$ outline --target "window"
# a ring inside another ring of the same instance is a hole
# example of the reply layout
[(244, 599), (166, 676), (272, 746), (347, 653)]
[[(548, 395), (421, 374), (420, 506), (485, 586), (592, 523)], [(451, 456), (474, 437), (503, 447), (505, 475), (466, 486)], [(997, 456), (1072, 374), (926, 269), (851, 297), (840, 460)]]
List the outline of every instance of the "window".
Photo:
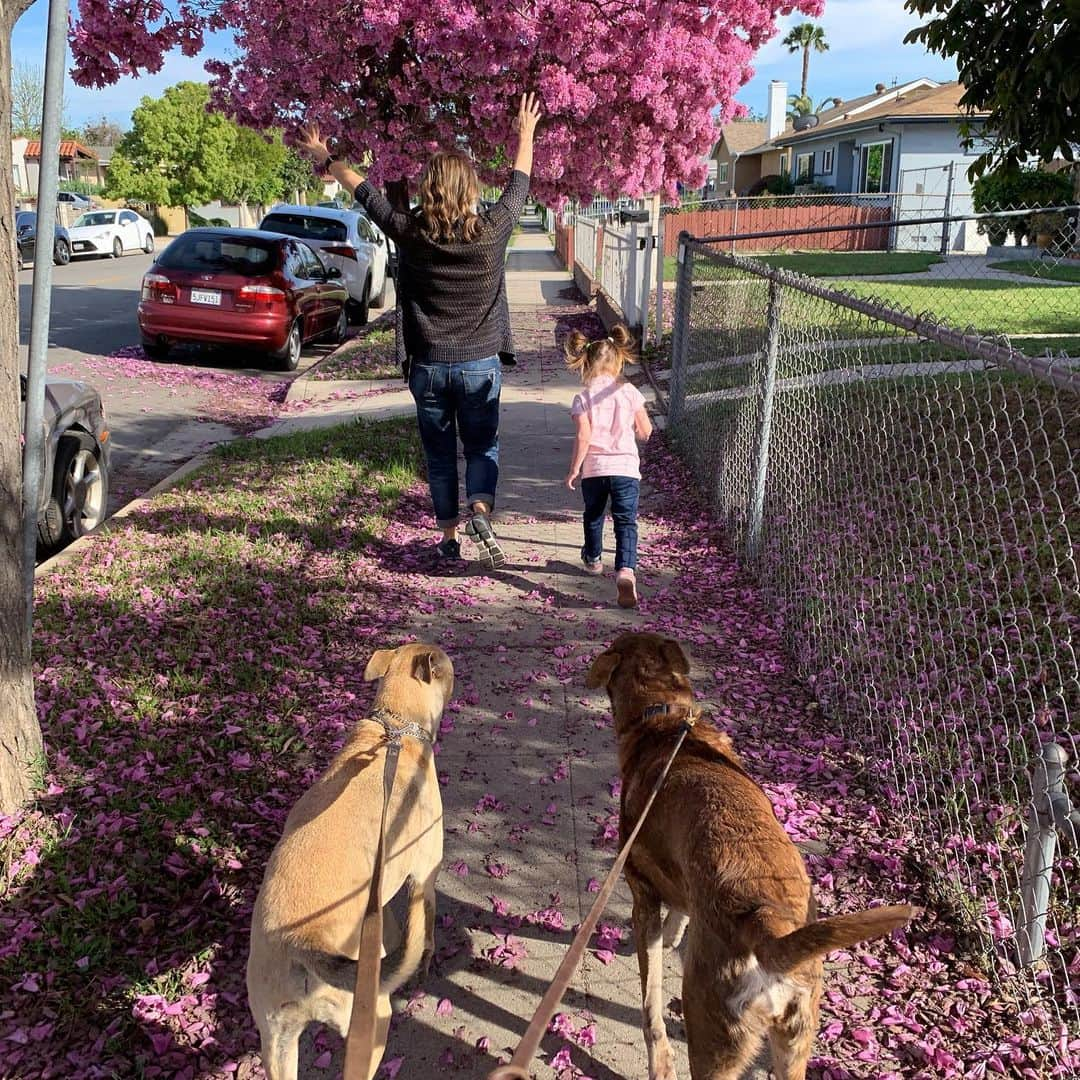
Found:
[(892, 140), (884, 142), (880, 142), (862, 145), (860, 152), (860, 191), (868, 193), (884, 193), (890, 191), (892, 166)]
[(276, 250), (271, 241), (242, 237), (199, 232), (193, 230), (182, 235), (172, 242), (158, 259), (158, 264), (162, 267), (199, 272), (225, 270), (247, 276), (258, 276), (272, 271), (276, 264)]
[(821, 173), (824, 175), (832, 175), (834, 167), (834, 150), (830, 148), (822, 151), (822, 158)]
[(723, 184), (728, 181), (729, 165), (726, 161), (718, 164), (717, 175), (717, 184)]
[(780, 158), (779, 169), (778, 171), (780, 175), (788, 175), (790, 168), (790, 151), (786, 150), (781, 153)]
[(814, 174), (814, 152), (797, 155), (796, 162), (796, 168), (795, 183), (808, 183), (812, 182)]
[(119, 220), (121, 224), (128, 224), (135, 223), (137, 219), (135, 214), (130, 212), (125, 211), (120, 214)]
[(327, 242), (343, 242), (347, 240), (347, 229), (344, 223), (334, 218), (291, 212), (275, 212), (265, 216), (260, 225), (261, 230), (279, 233), (301, 238)]

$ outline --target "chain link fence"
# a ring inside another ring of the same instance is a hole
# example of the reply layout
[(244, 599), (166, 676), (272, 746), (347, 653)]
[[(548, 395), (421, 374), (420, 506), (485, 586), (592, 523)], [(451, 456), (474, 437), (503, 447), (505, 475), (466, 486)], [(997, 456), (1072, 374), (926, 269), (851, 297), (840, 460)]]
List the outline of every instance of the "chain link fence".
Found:
[[(1080, 879), (1077, 852), (1080, 795), (1078, 633), (1080, 629), (1080, 360), (1065, 345), (1080, 329), (1080, 288), (1050, 277), (990, 273), (988, 263), (885, 280), (861, 275), (809, 277), (785, 259), (757, 260), (731, 253), (728, 236), (704, 243), (681, 235), (670, 356), (668, 434), (717, 509), (780, 619), (790, 649), (826, 709), (865, 752), (866, 771), (916, 841), (936, 903), (964, 933), (970, 957), (1049, 1030), (1080, 1029)], [(1075, 214), (1066, 209), (1054, 250), (1028, 253), (1038, 267), (1075, 271)]]

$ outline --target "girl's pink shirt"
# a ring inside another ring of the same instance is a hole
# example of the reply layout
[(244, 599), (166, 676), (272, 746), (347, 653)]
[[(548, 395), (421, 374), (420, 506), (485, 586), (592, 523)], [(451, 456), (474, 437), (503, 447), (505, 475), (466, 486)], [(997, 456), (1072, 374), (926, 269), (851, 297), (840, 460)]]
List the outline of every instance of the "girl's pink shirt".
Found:
[(640, 479), (639, 455), (634, 426), (634, 416), (645, 405), (645, 398), (637, 388), (621, 379), (608, 375), (599, 375), (590, 380), (572, 401), (571, 416), (587, 414), (591, 428), (590, 443), (581, 474), (584, 478), (600, 476), (624, 476)]

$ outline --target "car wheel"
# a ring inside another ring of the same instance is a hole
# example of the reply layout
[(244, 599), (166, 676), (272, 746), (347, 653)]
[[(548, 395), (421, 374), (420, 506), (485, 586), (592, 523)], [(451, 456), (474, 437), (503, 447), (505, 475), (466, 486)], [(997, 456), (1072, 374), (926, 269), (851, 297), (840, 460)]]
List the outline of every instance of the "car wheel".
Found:
[(39, 541), (45, 550), (54, 550), (88, 533), (105, 519), (108, 499), (108, 475), (93, 439), (81, 432), (69, 431), (60, 440), (54, 465), (51, 495), (38, 524)]
[(123, 254), (123, 246), (120, 238), (116, 237), (113, 242), (112, 249), (112, 254), (113, 258), (120, 258)]
[(155, 244), (153, 235), (148, 233), (144, 242), (142, 250), (147, 254), (153, 253)]
[(361, 326), (366, 325), (369, 319), (371, 281), (369, 277), (365, 282), (363, 290), (363, 301), (358, 301), (350, 299), (347, 306), (349, 310), (348, 315), (350, 323)]
[(340, 311), (337, 321), (332, 329), (327, 335), (326, 340), (331, 343), (338, 345), (345, 341), (348, 334), (349, 323), (344, 305)]
[(297, 319), (293, 323), (286, 341), (282, 349), (270, 354), (276, 370), (287, 371), (294, 371), (298, 366), (302, 348), (301, 320)]
[(68, 241), (62, 238), (58, 238), (55, 242), (54, 249), (54, 263), (57, 265), (67, 265), (71, 259), (71, 250)]
[(168, 343), (164, 343), (153, 340), (149, 340), (144, 338), (141, 342), (141, 346), (145, 354), (150, 360), (159, 361), (164, 361), (168, 359), (170, 352), (170, 347)]
[(384, 274), (382, 286), (378, 294), (371, 299), (371, 304), (378, 308), (382, 308), (386, 306), (387, 283), (389, 276), (389, 269)]

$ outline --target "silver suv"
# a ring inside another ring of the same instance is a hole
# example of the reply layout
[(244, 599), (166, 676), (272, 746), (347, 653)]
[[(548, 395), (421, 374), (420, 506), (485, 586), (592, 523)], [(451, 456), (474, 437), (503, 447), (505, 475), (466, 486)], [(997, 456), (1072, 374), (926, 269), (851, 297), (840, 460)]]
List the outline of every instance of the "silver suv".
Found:
[[(97, 527), (107, 516), (108, 489), (109, 437), (103, 404), (97, 391), (85, 383), (47, 376), (43, 421), (43, 456), (39, 491), (38, 544), (41, 555), (48, 555)], [(21, 380), (22, 400), (26, 399), (26, 381), (24, 375)]]

